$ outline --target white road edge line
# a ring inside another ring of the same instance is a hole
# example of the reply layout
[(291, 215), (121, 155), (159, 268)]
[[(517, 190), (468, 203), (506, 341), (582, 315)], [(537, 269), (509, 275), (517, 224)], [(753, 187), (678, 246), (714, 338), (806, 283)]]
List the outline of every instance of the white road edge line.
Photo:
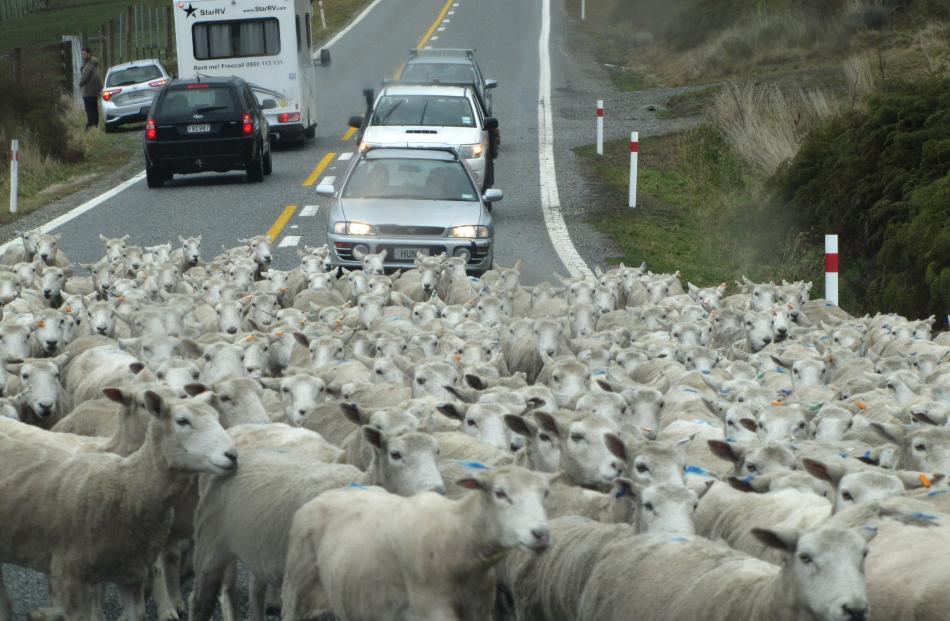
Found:
[[(87, 212), (145, 178), (145, 171), (142, 171), (131, 178), (82, 204), (63, 214), (41, 225), (35, 229), (42, 233), (47, 233)], [(0, 246), (0, 253), (4, 252), (7, 248), (16, 243), (20, 243), (20, 237), (18, 236)]]
[(575, 248), (560, 210), (561, 206), (558, 192), (553, 143), (553, 118), (551, 100), (551, 72), (549, 46), (550, 36), (550, 0), (542, 0), (542, 18), (539, 42), (539, 58), (540, 62), (539, 83), (538, 127), (541, 204), (546, 227), (553, 246), (560, 259), (572, 277), (591, 277), (593, 274)]
[(294, 236), (288, 235), (284, 236), (280, 243), (278, 244), (278, 248), (290, 247), (294, 247), (298, 245), (302, 236)]
[[(329, 49), (358, 24), (382, 1), (380, 0), (374, 0), (352, 21), (347, 26), (328, 41), (321, 49)], [(319, 50), (313, 54), (314, 59), (319, 57)]]

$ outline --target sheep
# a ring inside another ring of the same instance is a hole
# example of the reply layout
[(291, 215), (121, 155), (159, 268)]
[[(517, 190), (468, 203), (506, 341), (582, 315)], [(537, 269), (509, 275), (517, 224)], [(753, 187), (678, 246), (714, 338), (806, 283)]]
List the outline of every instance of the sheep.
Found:
[(321, 379), (305, 373), (298, 373), (293, 375), (286, 376), (278, 380), (266, 378), (261, 380), (264, 386), (271, 389), (280, 391), (281, 402), (286, 422), (294, 426), (302, 426), (306, 418), (314, 412), (319, 405), (326, 401), (326, 385)]
[[(547, 487), (546, 476), (511, 467), (466, 478), (458, 483), (474, 492), (459, 500), (449, 500), (430, 493), (404, 498), (371, 489), (340, 490), (323, 494), (300, 509), (294, 517), (282, 593), (284, 618), (293, 621), (317, 618), (325, 602), (336, 615), (354, 621), (378, 619), (380, 610), (399, 610), (413, 619), (488, 619), (495, 593), (494, 566), (515, 546), (541, 553), (551, 545), (550, 533), (543, 503)], [(366, 584), (376, 585), (367, 592)]]
[(81, 403), (87, 400), (97, 398), (101, 393), (102, 389), (108, 386), (120, 386), (130, 382), (143, 371), (145, 365), (131, 355), (113, 346), (102, 346), (89, 349), (77, 355), (70, 360), (63, 382), (68, 398), (74, 403)]
[[(407, 495), (426, 490), (443, 491), (443, 484), (435, 464), (437, 445), (430, 436), (415, 434), (391, 437), (372, 427), (364, 427), (363, 432), (375, 448), (373, 464), (365, 474), (353, 466), (306, 461), (306, 469), (300, 470), (300, 459), (290, 459), (277, 451), (244, 451), (241, 468), (234, 476), (202, 481), (201, 497), (195, 519), (196, 531), (195, 567), (196, 585), (189, 618), (196, 621), (209, 621), (226, 568), (238, 558), (254, 577), (251, 595), (251, 619), (263, 619), (265, 585), (281, 585), (288, 552), (288, 535), (294, 513), (312, 499), (329, 490), (346, 485), (382, 485), (396, 493)], [(247, 538), (247, 532), (259, 532), (261, 537)]]
[(899, 469), (928, 472), (950, 473), (950, 428), (929, 426), (920, 426), (908, 429), (889, 423), (872, 422), (871, 425), (881, 436), (899, 447), (899, 455), (897, 465)]
[[(0, 508), (5, 526), (0, 536), (0, 560), (50, 573), (56, 603), (63, 607), (67, 619), (88, 619), (101, 617), (101, 611), (95, 611), (97, 585), (106, 580), (119, 585), (127, 619), (145, 619), (145, 611), (141, 601), (142, 584), (160, 549), (171, 518), (167, 505), (188, 485), (191, 473), (225, 474), (236, 470), (238, 456), (230, 439), (217, 422), (217, 415), (201, 400), (171, 401), (152, 391), (145, 392), (146, 408), (154, 418), (142, 447), (125, 459), (111, 454), (71, 454), (1, 436), (3, 465), (0, 483), (6, 501)], [(44, 510), (45, 500), (55, 497), (57, 501)], [(78, 533), (74, 523), (78, 518), (85, 527)], [(98, 533), (113, 533), (103, 540)]]
[(65, 394), (60, 380), (61, 370), (66, 361), (66, 356), (62, 355), (53, 359), (28, 359), (20, 363), (7, 364), (5, 369), (17, 375), (7, 381), (6, 391), (10, 394), (19, 394), (17, 401), (18, 417), (22, 421), (48, 429), (54, 425), (69, 412), (70, 404), (69, 395)]

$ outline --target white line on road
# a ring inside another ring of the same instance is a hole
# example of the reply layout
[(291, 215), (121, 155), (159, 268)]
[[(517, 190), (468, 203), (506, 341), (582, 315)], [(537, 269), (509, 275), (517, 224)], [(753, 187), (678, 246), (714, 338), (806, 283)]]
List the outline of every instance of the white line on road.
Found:
[[(142, 180), (145, 176), (144, 170), (131, 178), (86, 202), (71, 210), (45, 223), (36, 229), (41, 233), (47, 233), (85, 213), (113, 197)], [(0, 246), (0, 253), (4, 252), (8, 248), (15, 243), (19, 243), (19, 236)]]
[(432, 36), (430, 39), (430, 41), (434, 41), (439, 39), (439, 37), (437, 36)]
[(562, 215), (558, 189), (553, 144), (553, 118), (551, 100), (551, 68), (549, 47), (550, 35), (550, 0), (542, 0), (542, 20), (539, 41), (539, 54), (540, 60), (538, 126), (540, 180), (541, 188), (541, 205), (546, 227), (553, 246), (562, 262), (573, 277), (590, 277), (592, 273), (575, 248)]
[(447, 18), (445, 19), (444, 19), (442, 23), (451, 23), (451, 19)]
[(319, 210), (320, 205), (305, 205), (299, 214), (299, 217), (312, 217), (316, 215)]
[(290, 235), (284, 237), (278, 245), (278, 248), (290, 247), (294, 247), (298, 245), (302, 236), (288, 236)]
[(342, 161), (346, 161), (351, 159), (353, 157), (354, 153), (355, 152), (343, 152), (338, 156), (338, 160)]
[(436, 31), (441, 32), (445, 30), (445, 27), (443, 26), (436, 29), (438, 30)]
[[(371, 4), (366, 7), (349, 25), (338, 33), (328, 42), (323, 47), (323, 49), (328, 49), (336, 43), (348, 32), (353, 28), (361, 21), (379, 4), (381, 0), (374, 0)], [(317, 59), (319, 55), (319, 50), (312, 56)]]

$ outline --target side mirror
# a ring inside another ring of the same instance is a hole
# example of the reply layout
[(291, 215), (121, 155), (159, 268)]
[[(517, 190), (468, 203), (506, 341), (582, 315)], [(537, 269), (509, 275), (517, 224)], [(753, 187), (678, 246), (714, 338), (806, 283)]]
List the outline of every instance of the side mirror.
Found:
[(331, 62), (331, 57), (330, 50), (325, 48), (320, 50), (320, 58), (319, 56), (320, 65), (325, 67), (330, 66)]
[(497, 88), (498, 84), (497, 80), (490, 79), (486, 79), (484, 84), (484, 88), (487, 89), (492, 89)]
[(364, 117), (358, 115), (354, 115), (349, 118), (348, 123), (349, 127), (359, 129), (363, 126)]
[(494, 188), (490, 188), (484, 192), (483, 197), (484, 202), (491, 204), (502, 200), (504, 196), (502, 190)]
[(484, 122), (485, 129), (493, 131), (498, 129), (499, 125), (498, 120), (493, 117), (487, 117)]
[(316, 192), (319, 196), (329, 198), (335, 198), (336, 196), (335, 186), (331, 183), (319, 183), (316, 188)]
[(370, 89), (363, 89), (363, 95), (367, 106), (367, 110), (372, 110), (375, 99), (375, 93), (373, 89), (369, 88)]
[(261, 103), (261, 108), (265, 110), (277, 108), (277, 102), (271, 98), (266, 98)]

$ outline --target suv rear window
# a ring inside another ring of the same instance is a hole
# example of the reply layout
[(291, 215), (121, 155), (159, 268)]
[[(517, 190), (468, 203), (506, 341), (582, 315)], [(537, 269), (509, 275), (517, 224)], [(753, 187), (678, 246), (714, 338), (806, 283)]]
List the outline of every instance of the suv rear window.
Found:
[(380, 97), (373, 115), (371, 125), (393, 126), (434, 126), (475, 127), (475, 116), (469, 101), (466, 97), (442, 96), (387, 96)]
[(431, 63), (413, 62), (407, 64), (401, 78), (402, 80), (420, 82), (429, 82), (438, 81), (443, 82), (476, 84), (477, 80), (474, 69), (471, 65), (443, 63)]
[(180, 117), (185, 116), (192, 117), (197, 114), (205, 114), (226, 115), (238, 112), (241, 108), (232, 88), (224, 86), (210, 86), (203, 88), (181, 88), (169, 89), (156, 105), (156, 117)]
[(113, 71), (108, 75), (105, 86), (110, 87), (119, 87), (133, 85), (159, 79), (163, 77), (161, 70), (155, 65), (144, 65)]

